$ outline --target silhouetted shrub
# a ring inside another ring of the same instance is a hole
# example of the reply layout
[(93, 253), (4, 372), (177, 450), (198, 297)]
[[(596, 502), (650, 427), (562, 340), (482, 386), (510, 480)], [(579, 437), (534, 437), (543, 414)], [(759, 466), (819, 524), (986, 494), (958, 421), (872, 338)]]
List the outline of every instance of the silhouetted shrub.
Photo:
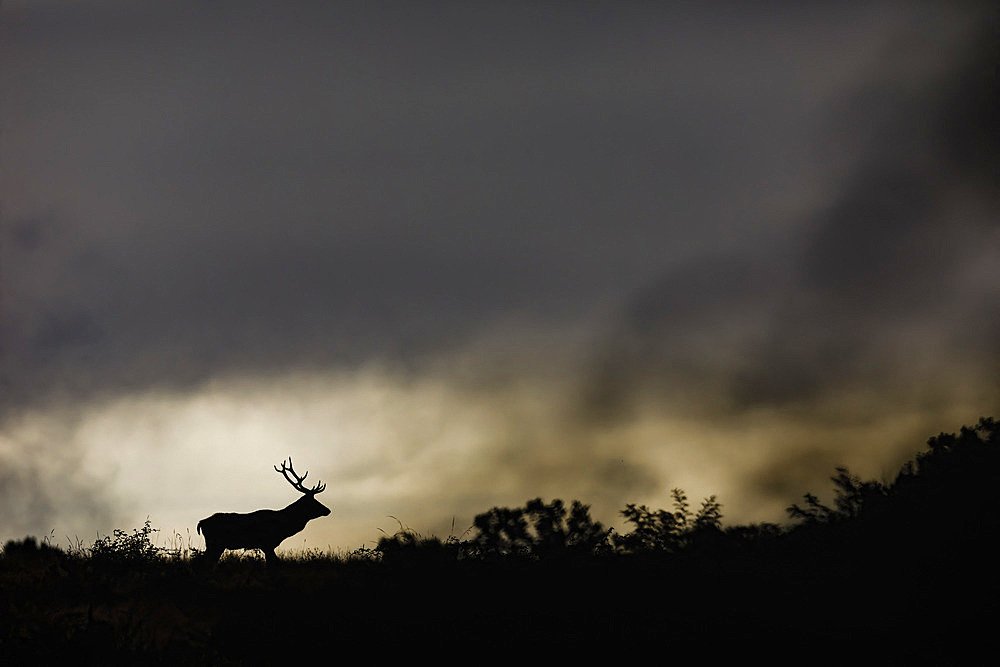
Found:
[(830, 478), (835, 486), (834, 508), (822, 504), (813, 493), (804, 493), (805, 507), (793, 503), (786, 510), (791, 518), (809, 524), (829, 523), (859, 517), (863, 511), (884, 507), (890, 489), (878, 481), (862, 481), (857, 475), (852, 475), (846, 467), (836, 467), (836, 474)]
[(504, 508), (496, 507), (475, 517), (474, 526), (477, 533), (470, 542), (468, 554), (480, 557), (494, 557), (498, 556), (544, 558), (575, 556), (590, 556), (610, 552), (610, 530), (591, 518), (588, 505), (573, 501), (568, 511), (562, 500), (556, 499), (547, 505), (540, 497), (527, 502), (523, 508)]
[(378, 562), (382, 560), (383, 554), (376, 545), (376, 547), (362, 546), (348, 553), (347, 558), (350, 560), (365, 562)]
[(96, 540), (90, 549), (90, 555), (93, 560), (136, 564), (156, 562), (162, 558), (164, 551), (152, 544), (149, 537), (158, 530), (150, 526), (148, 518), (141, 529), (134, 529), (131, 535), (120, 529), (114, 529), (113, 536), (105, 536)]
[(1000, 500), (995, 492), (1000, 480), (1000, 431), (994, 418), (981, 418), (975, 427), (961, 427), (958, 434), (942, 433), (927, 440), (928, 450), (917, 455), (914, 461), (906, 463), (891, 484), (863, 480), (839, 466), (831, 479), (835, 488), (834, 507), (824, 506), (812, 492), (804, 495), (805, 505), (793, 504), (787, 508), (787, 513), (803, 527), (849, 523), (897, 540), (906, 533), (928, 539), (946, 532), (993, 531), (996, 522), (990, 519), (1000, 508)]
[(674, 511), (660, 510), (651, 510), (645, 505), (628, 504), (621, 514), (634, 527), (631, 532), (615, 536), (614, 541), (616, 547), (628, 553), (671, 553), (676, 552), (690, 545), (700, 537), (721, 532), (721, 505), (714, 495), (703, 500), (702, 505), (697, 514), (692, 513), (685, 493), (681, 489), (675, 488), (671, 492), (674, 502)]
[(21, 540), (7, 540), (0, 555), (5, 563), (19, 565), (48, 564), (59, 560), (66, 555), (62, 550), (43, 541), (39, 542), (34, 536), (28, 536)]
[(776, 524), (768, 522), (761, 522), (759, 523), (727, 527), (723, 532), (729, 539), (737, 543), (748, 545), (754, 545), (764, 543), (785, 534), (785, 528)]
[(391, 537), (383, 537), (379, 540), (376, 550), (381, 561), (390, 564), (422, 565), (439, 564), (456, 561), (461, 558), (463, 546), (455, 537), (450, 537), (444, 542), (435, 536), (424, 537), (412, 531), (402, 530)]

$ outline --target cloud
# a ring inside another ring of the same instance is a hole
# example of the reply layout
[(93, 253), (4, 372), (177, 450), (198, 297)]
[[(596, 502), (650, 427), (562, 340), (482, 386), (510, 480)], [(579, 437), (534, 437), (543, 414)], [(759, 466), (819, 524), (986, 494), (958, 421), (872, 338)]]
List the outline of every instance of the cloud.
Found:
[(95, 528), (108, 526), (117, 515), (116, 500), (106, 489), (107, 479), (101, 474), (89, 474), (81, 472), (82, 451), (72, 444), (73, 430), (64, 420), (47, 419), (7, 422), (0, 436), (0, 501), (5, 509), (0, 522), (0, 535), (19, 538), (29, 533), (41, 537), (50, 535), (65, 546), (66, 538), (88, 540)]
[[(748, 483), (764, 496), (805, 489), (836, 462), (886, 466), (913, 453), (898, 444), (903, 433), (919, 442), (922, 436), (989, 413), (1000, 401), (995, 379), (1000, 363), (1000, 240), (997, 167), (997, 43), (995, 22), (968, 21), (942, 41), (931, 41), (948, 67), (919, 71), (925, 57), (910, 58), (926, 42), (919, 39), (885, 52), (890, 64), (840, 105), (834, 128), (848, 115), (854, 128), (862, 117), (874, 123), (838, 178), (780, 241), (766, 246), (707, 254), (672, 268), (637, 294), (595, 362), (583, 407), (600, 421), (634, 420), (640, 405), (656, 401), (667, 415), (697, 416), (724, 429), (740, 423), (745, 434), (780, 423), (768, 458), (746, 471)], [(884, 420), (897, 422), (897, 436), (882, 427)]]
[[(179, 8), (109, 3), (90, 8), (11, 8), (18, 19), (6, 25), (12, 105), (5, 109), (5, 184), (3, 369), (10, 404), (27, 405), (59, 395), (71, 401), (154, 386), (183, 389), (220, 375), (265, 375), (294, 368), (351, 366), (373, 357), (408, 358), (460, 346), (492, 323), (514, 315), (573, 327), (666, 267), (704, 252), (720, 235), (757, 245), (748, 217), (763, 201), (797, 201), (797, 189), (815, 175), (804, 146), (817, 108), (864, 64), (854, 56), (812, 47), (799, 36), (813, 34), (822, 43), (844, 39), (863, 54), (881, 35), (857, 32), (853, 9), (819, 24), (808, 15), (737, 11), (717, 16), (655, 7), (618, 9), (446, 7), (435, 13), (391, 5), (355, 12), (302, 5), (283, 10), (254, 2)], [(893, 13), (873, 12), (888, 26), (900, 19)], [(754, 35), (771, 33), (781, 48)]]

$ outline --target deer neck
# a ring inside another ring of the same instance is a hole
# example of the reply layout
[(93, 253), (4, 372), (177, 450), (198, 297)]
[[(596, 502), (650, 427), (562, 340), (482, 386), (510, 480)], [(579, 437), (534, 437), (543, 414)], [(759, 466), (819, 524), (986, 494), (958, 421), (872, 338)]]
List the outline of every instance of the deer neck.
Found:
[(300, 522), (303, 526), (308, 522), (309, 518), (306, 511), (305, 504), (309, 496), (304, 496), (282, 509), (281, 512), (286, 516), (289, 521)]

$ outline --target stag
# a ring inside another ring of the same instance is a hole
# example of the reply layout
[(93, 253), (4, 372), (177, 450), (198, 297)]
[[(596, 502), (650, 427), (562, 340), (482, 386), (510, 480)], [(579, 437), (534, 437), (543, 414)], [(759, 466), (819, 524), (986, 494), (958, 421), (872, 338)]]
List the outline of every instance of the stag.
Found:
[(309, 490), (302, 485), (309, 471), (300, 477), (293, 470), (291, 457), (286, 462), (274, 467), (303, 496), (283, 509), (279, 510), (263, 509), (248, 513), (217, 513), (200, 521), (197, 525), (197, 533), (203, 534), (206, 542), (205, 558), (208, 563), (215, 563), (226, 549), (261, 549), (269, 566), (278, 563), (275, 548), (285, 539), (303, 530), (309, 520), (331, 514), (331, 510), (314, 498), (326, 488), (321, 482)]

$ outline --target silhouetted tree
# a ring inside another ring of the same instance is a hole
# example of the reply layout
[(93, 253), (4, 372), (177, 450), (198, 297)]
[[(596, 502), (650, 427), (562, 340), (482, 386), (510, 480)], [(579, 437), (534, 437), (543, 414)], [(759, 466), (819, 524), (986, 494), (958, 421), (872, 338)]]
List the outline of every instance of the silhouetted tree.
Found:
[(942, 433), (928, 440), (928, 450), (918, 455), (915, 462), (904, 466), (891, 489), (895, 512), (901, 521), (908, 521), (912, 529), (932, 527), (934, 532), (971, 536), (997, 533), (997, 523), (995, 518), (1000, 510), (1000, 497), (996, 490), (1000, 485), (1000, 428), (994, 418), (981, 418), (974, 427), (963, 426), (957, 434)]
[(793, 503), (786, 510), (792, 519), (799, 520), (807, 524), (818, 524), (835, 522), (858, 517), (864, 510), (883, 506), (890, 490), (878, 481), (862, 481), (858, 476), (851, 474), (847, 467), (836, 467), (836, 474), (830, 478), (835, 487), (834, 507), (825, 506), (813, 493), (804, 493), (805, 507)]
[(477, 515), (474, 520), (474, 527), (477, 532), (472, 541), (478, 553), (482, 555), (525, 556), (530, 553), (531, 541), (523, 508), (514, 508), (494, 507), (484, 513)]
[(528, 556), (543, 558), (571, 555), (593, 555), (611, 550), (608, 539), (611, 531), (591, 518), (588, 505), (573, 501), (568, 511), (562, 500), (556, 499), (547, 505), (540, 497), (527, 502), (523, 508), (494, 508), (475, 517), (474, 526), (477, 532), (471, 542), (475, 552), (484, 556)]
[(906, 530), (928, 535), (960, 525), (980, 523), (1000, 508), (1000, 502), (994, 490), (1000, 482), (1000, 431), (994, 418), (981, 418), (974, 427), (963, 426), (957, 434), (942, 433), (927, 440), (928, 450), (917, 455), (914, 461), (906, 463), (891, 484), (862, 480), (844, 467), (838, 467), (831, 480), (835, 488), (834, 507), (826, 506), (812, 493), (804, 494), (804, 505), (793, 504), (787, 508), (788, 515), (804, 526), (839, 523), (854, 520), (869, 524), (878, 522), (878, 529), (895, 533)]

